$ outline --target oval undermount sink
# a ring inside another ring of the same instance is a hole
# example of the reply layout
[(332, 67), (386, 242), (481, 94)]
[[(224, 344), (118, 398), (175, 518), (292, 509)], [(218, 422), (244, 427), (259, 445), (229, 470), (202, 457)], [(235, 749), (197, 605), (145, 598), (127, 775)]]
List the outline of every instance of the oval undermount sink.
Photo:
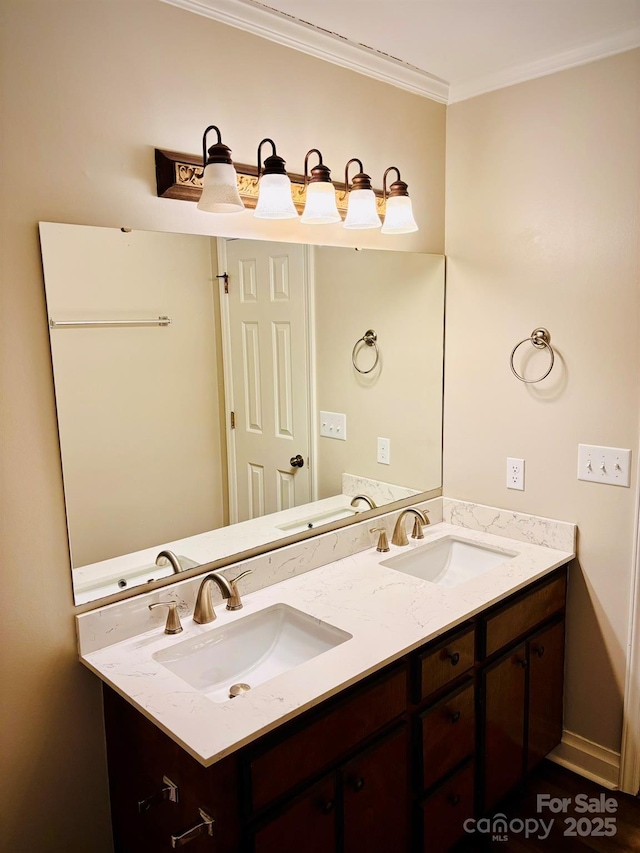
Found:
[(351, 639), (352, 635), (287, 605), (280, 603), (194, 637), (153, 654), (152, 658), (217, 703), (230, 700), (230, 687), (241, 684), (251, 689)]
[(517, 552), (494, 548), (452, 536), (445, 536), (423, 546), (414, 548), (407, 552), (382, 561), (380, 565), (405, 573), (444, 587), (454, 587), (509, 561), (513, 557), (517, 556)]

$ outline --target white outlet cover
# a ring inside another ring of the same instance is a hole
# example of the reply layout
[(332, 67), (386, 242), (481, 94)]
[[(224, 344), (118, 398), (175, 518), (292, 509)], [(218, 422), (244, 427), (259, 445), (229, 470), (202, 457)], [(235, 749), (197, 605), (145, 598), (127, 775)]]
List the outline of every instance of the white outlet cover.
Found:
[(506, 487), (509, 489), (524, 491), (524, 482), (525, 460), (520, 458), (512, 458), (507, 458), (506, 473)]
[(346, 414), (324, 411), (320, 411), (320, 436), (340, 440), (346, 441), (347, 435)]
[(626, 487), (630, 487), (631, 449), (626, 449), (580, 444), (578, 451), (578, 468), (577, 477), (581, 480)]
[(390, 441), (388, 438), (378, 437), (377, 442), (377, 462), (381, 464), (390, 464)]

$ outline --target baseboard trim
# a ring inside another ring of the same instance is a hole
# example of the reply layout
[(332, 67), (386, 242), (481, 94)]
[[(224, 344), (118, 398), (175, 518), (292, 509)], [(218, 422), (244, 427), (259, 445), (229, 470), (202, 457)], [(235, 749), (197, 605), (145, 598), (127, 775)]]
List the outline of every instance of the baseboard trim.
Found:
[(565, 730), (563, 734), (562, 743), (547, 757), (552, 761), (610, 790), (618, 790), (619, 786), (620, 762), (620, 753), (610, 750), (576, 734)]

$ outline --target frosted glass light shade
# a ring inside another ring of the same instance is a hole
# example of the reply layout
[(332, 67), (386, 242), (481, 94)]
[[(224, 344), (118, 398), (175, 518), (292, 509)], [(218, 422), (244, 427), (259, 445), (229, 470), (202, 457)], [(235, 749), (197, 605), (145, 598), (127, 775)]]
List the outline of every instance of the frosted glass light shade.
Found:
[(352, 190), (349, 195), (347, 214), (344, 223), (344, 227), (348, 229), (371, 229), (380, 227), (382, 222), (377, 212), (376, 205), (376, 197), (372, 189), (360, 189), (358, 190)]
[(407, 196), (390, 196), (386, 202), (386, 210), (384, 223), (380, 233), (391, 234), (401, 234), (414, 232), (418, 230), (418, 226), (413, 216), (411, 199)]
[(211, 163), (206, 166), (204, 173), (202, 194), (197, 206), (202, 211), (217, 213), (232, 213), (244, 211), (244, 204), (239, 196), (236, 171), (233, 165), (229, 163)]
[(287, 175), (279, 174), (265, 174), (260, 178), (258, 186), (259, 192), (258, 201), (254, 213), (254, 217), (265, 219), (289, 219), (298, 218), (298, 214), (293, 203), (291, 191), (291, 182)]
[(307, 188), (305, 206), (301, 219), (301, 223), (317, 225), (340, 222), (341, 218), (337, 209), (335, 191), (333, 184), (329, 182), (310, 182)]

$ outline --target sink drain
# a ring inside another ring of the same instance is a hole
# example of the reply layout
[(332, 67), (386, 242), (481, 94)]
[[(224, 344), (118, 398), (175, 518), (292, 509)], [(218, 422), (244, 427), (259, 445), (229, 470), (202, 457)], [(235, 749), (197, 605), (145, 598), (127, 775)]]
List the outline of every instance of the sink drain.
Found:
[(234, 698), (250, 690), (251, 688), (249, 684), (243, 683), (236, 683), (231, 686), (229, 690), (229, 697)]

